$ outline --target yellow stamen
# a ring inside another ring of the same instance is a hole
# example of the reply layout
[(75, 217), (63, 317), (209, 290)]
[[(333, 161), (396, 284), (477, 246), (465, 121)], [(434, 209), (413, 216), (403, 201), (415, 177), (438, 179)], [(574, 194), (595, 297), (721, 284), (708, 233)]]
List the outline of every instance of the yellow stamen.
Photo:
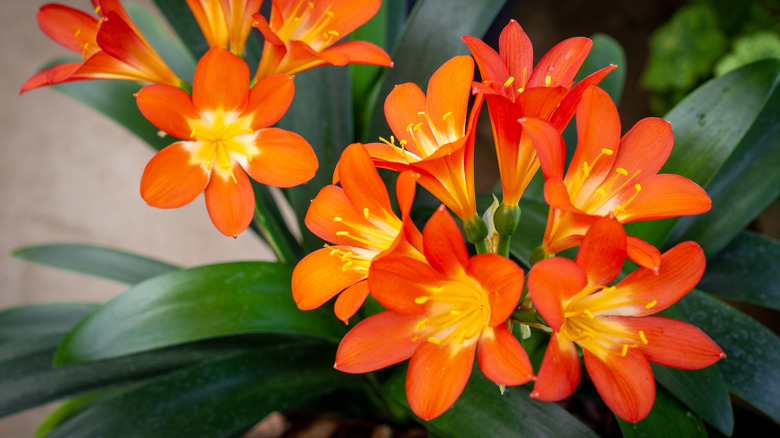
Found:
[(652, 301), (646, 305), (645, 304), (645, 308), (649, 310), (657, 304), (657, 300), (654, 300)]
[(621, 356), (624, 357), (627, 355), (628, 347), (628, 345), (626, 344), (624, 344), (621, 352)]
[(513, 76), (511, 76), (504, 82), (503, 87), (506, 88), (507, 88), (511, 86), (515, 79)]
[(366, 206), (363, 210), (363, 214), (365, 218), (369, 218), (370, 217), (369, 210)]
[(441, 343), (441, 340), (438, 338), (431, 336), (432, 337), (428, 337), (427, 341), (429, 342), (437, 345)]
[(552, 80), (551, 76), (547, 75), (545, 78), (545, 86), (548, 87), (551, 85), (552, 81)]
[(414, 302), (418, 304), (424, 304), (429, 301), (429, 297), (425, 296), (421, 296), (414, 299)]
[(640, 329), (639, 334), (640, 338), (643, 344), (647, 345), (648, 343), (648, 341), (643, 331), (641, 330)]

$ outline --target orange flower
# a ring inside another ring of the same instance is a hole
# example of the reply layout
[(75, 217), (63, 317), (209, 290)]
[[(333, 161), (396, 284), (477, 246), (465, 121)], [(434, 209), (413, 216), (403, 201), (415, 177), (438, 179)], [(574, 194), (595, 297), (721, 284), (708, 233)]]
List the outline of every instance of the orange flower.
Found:
[(392, 62), (388, 54), (381, 48), (371, 43), (363, 41), (351, 41), (334, 44), (375, 15), (381, 4), (381, 0), (272, 0), (273, 6), (271, 11), (270, 22), (260, 14), (254, 14), (254, 26), (259, 29), (265, 38), (263, 53), (255, 79), (274, 73), (292, 74), (323, 65), (369, 64), (385, 66), (392, 66)]
[(484, 374), (497, 383), (507, 385), (521, 385), (533, 378), (530, 362), (523, 348), (504, 323), (516, 307), (523, 288), (523, 271), (512, 261), (494, 254), (482, 254), (470, 258), (456, 224), (444, 208), (439, 208), (423, 230), (423, 249), (428, 263), (401, 255), (390, 254), (374, 262), (369, 273), (369, 286), (375, 298), (389, 310), (364, 319), (345, 335), (337, 350), (335, 368), (350, 373), (361, 373), (377, 370), (411, 358), (406, 383), (406, 393), (412, 410), (423, 419), (429, 420), (443, 413), (457, 400), (470, 376), (475, 355)]
[[(612, 215), (621, 223), (703, 213), (709, 210), (711, 201), (703, 189), (687, 178), (678, 175), (657, 173), (670, 154), (673, 144), (673, 134), (668, 121), (653, 117), (640, 120), (624, 137), (620, 137), (621, 129), (617, 109), (607, 93), (596, 87), (590, 87), (585, 91), (578, 110), (577, 125), (579, 141), (566, 175), (562, 178), (564, 161), (561, 151), (551, 148), (537, 148), (546, 181), (544, 191), (546, 200), (551, 207), (543, 244), (544, 251), (550, 255), (579, 244), (588, 228), (602, 216)], [(629, 237), (628, 252), (631, 259), (646, 267), (657, 267), (659, 252), (641, 239)], [(522, 123), (530, 135), (547, 138), (560, 137), (554, 130), (529, 120)], [(546, 140), (536, 139), (533, 144), (543, 144)]]
[(482, 100), (479, 95), (467, 122), (468, 103), (474, 67), (473, 60), (468, 56), (457, 56), (444, 63), (432, 76), (428, 84), (427, 97), (415, 83), (407, 83), (396, 86), (386, 98), (384, 109), (388, 123), (395, 136), (385, 142), (367, 144), (366, 147), (377, 166), (401, 171), (410, 169), (420, 174), (418, 182), (466, 222), (477, 219), (473, 169), (475, 125)]
[(362, 145), (353, 143), (344, 151), (338, 165), (342, 187), (332, 185), (324, 187), (311, 203), (305, 219), (306, 226), (318, 236), (333, 244), (311, 253), (298, 263), (292, 275), (292, 291), (294, 300), (301, 310), (310, 310), (320, 306), (341, 292), (335, 304), (335, 314), (345, 323), (360, 307), (369, 293), (367, 278), (370, 265), (388, 250), (405, 253), (409, 256), (422, 258), (422, 237), (408, 216), (413, 201), (416, 175), (411, 172), (403, 172), (397, 179), (397, 194), (403, 220), (398, 218), (392, 210), (388, 194), (383, 182)]
[[(582, 37), (570, 38), (553, 47), (533, 69), (533, 48), (530, 40), (519, 24), (512, 19), (500, 34), (498, 53), (478, 38), (465, 35), (462, 39), (468, 46), (479, 67), (483, 82), (474, 82), (474, 92), (486, 95), (495, 141), (502, 186), (504, 206), (517, 206), (523, 192), (539, 168), (539, 162), (530, 139), (517, 122), (520, 118), (537, 118), (548, 121), (561, 133), (572, 117), (585, 88), (598, 83), (615, 65), (608, 66), (590, 75), (572, 88), (574, 78), (592, 46), (592, 40)], [(562, 144), (546, 144), (545, 147), (562, 147)]]
[(213, 223), (224, 234), (235, 237), (250, 224), (254, 210), (254, 193), (247, 174), (260, 183), (282, 187), (288, 187), (304, 183), (313, 177), (318, 165), (316, 156), (310, 145), (298, 134), (275, 128), (268, 128), (282, 117), (291, 103), (294, 92), (292, 77), (284, 75), (268, 76), (249, 90), (249, 69), (245, 62), (225, 49), (216, 47), (209, 50), (198, 63), (194, 77), (192, 96), (178, 88), (161, 84), (145, 86), (136, 95), (139, 109), (148, 120), (161, 130), (184, 141), (173, 143), (156, 154), (145, 168), (141, 182), (141, 194), (148, 204), (160, 208), (177, 208), (190, 202), (205, 190), (206, 205)]
[(210, 47), (222, 47), (237, 55), (243, 55), (245, 44), (253, 24), (253, 15), (259, 11), (263, 0), (187, 0), (187, 4), (195, 17)]
[(652, 407), (655, 395), (655, 384), (648, 361), (683, 369), (699, 369), (710, 365), (726, 355), (702, 330), (678, 320), (650, 315), (665, 309), (677, 301), (696, 285), (705, 270), (704, 251), (694, 242), (683, 242), (663, 254), (660, 270), (656, 273), (650, 269), (640, 268), (612, 287), (607, 285), (620, 273), (626, 254), (626, 235), (620, 223), (613, 218), (601, 218), (587, 233), (575, 261), (558, 257), (542, 260), (533, 266), (528, 277), (528, 287), (532, 300), (553, 331), (531, 396), (544, 401), (558, 401), (572, 394), (579, 380), (580, 368), (576, 344), (582, 348), (586, 368), (598, 392), (612, 411), (626, 421), (636, 422), (645, 417)]
[(39, 87), (66, 82), (93, 79), (122, 79), (161, 83), (178, 87), (183, 83), (169, 68), (141, 34), (118, 0), (92, 0), (96, 12), (101, 18), (96, 18), (73, 8), (58, 4), (46, 4), (40, 10), (37, 16), (39, 25), (44, 33), (61, 45), (81, 55), (84, 62), (75, 62), (56, 65), (40, 71), (27, 80), (21, 89), (20, 93)]

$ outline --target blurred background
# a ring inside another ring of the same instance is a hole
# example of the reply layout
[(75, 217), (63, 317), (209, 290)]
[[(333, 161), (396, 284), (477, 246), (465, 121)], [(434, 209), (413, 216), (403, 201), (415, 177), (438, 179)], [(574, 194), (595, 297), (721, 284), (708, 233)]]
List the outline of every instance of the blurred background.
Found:
[[(26, 79), (51, 59), (71, 55), (39, 31), (34, 17), (43, 1), (7, 0), (0, 2), (0, 57), (4, 59), (0, 87), (0, 131), (3, 135), (0, 169), (0, 285), (0, 308), (45, 301), (104, 301), (125, 290), (125, 285), (27, 263), (13, 258), (10, 253), (21, 246), (52, 242), (81, 242), (130, 251), (184, 266), (246, 259), (272, 259), (271, 253), (253, 233), (245, 232), (236, 239), (224, 237), (211, 225), (202, 197), (182, 209), (161, 210), (148, 207), (138, 193), (139, 178), (153, 150), (104, 116), (50, 89), (34, 90), (20, 97), (17, 92)], [(749, 62), (766, 57), (780, 57), (780, 0), (729, 1), (725, 0), (671, 0), (603, 1), (563, 0), (552, 2), (537, 0), (509, 1), (485, 39), (495, 48), (499, 32), (511, 17), (519, 21), (534, 43), (536, 60), (561, 39), (604, 33), (616, 39), (626, 52), (626, 82), (619, 108), (625, 130), (640, 119), (652, 115), (661, 116), (683, 96), (708, 79)], [(47, 406), (0, 420), (0, 436), (17, 437), (31, 436)], [(750, 228), (780, 238), (780, 209), (777, 202)], [(87, 11), (92, 7), (88, 0), (67, 0), (59, 2)], [(151, 6), (150, 0), (126, 0), (124, 4), (134, 3)], [(491, 150), (481, 160), (490, 168)]]

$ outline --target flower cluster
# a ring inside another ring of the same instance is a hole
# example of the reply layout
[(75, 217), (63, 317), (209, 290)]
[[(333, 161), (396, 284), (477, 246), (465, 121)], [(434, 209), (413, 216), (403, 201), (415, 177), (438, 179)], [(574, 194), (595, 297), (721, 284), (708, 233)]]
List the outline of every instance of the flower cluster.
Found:
[[(648, 414), (655, 399), (655, 384), (649, 362), (685, 369), (703, 368), (726, 356), (701, 330), (684, 322), (653, 315), (675, 303), (697, 284), (706, 267), (703, 251), (695, 242), (683, 242), (665, 252), (626, 232), (623, 223), (704, 213), (711, 203), (704, 190), (686, 177), (658, 173), (671, 151), (674, 137), (669, 123), (656, 117), (641, 120), (623, 136), (616, 105), (598, 84), (616, 65), (606, 66), (576, 83), (575, 77), (593, 45), (588, 38), (572, 38), (559, 43), (534, 66), (532, 44), (518, 23), (511, 20), (500, 35), (498, 52), (476, 37), (462, 37), (472, 56), (457, 56), (444, 63), (431, 77), (425, 92), (413, 83), (398, 84), (383, 103), (390, 134), (376, 143), (348, 145), (341, 156), (332, 181), (312, 200), (304, 221), (308, 229), (329, 243), (299, 260), (291, 279), (292, 298), (301, 310), (317, 309), (335, 297), (335, 315), (345, 323), (361, 316), (337, 347), (335, 368), (348, 373), (366, 373), (409, 360), (405, 391), (412, 410), (423, 419), (435, 419), (455, 403), (469, 380), (475, 358), (484, 375), (501, 386), (532, 385), (531, 398), (554, 402), (572, 395), (580, 379), (581, 359), (602, 400), (619, 417), (636, 423)], [(20, 90), (85, 79), (122, 79), (152, 82), (135, 93), (138, 109), (157, 129), (180, 140), (162, 149), (147, 165), (140, 180), (140, 194), (150, 206), (180, 208), (204, 192), (209, 216), (220, 233), (235, 237), (250, 225), (256, 209), (252, 179), (262, 184), (288, 188), (310, 181), (319, 167), (312, 145), (299, 134), (273, 127), (285, 114), (295, 95), (293, 75), (318, 66), (356, 63), (393, 66), (382, 48), (363, 41), (338, 42), (377, 13), (381, 0), (273, 0), (269, 18), (259, 13), (262, 0), (186, 0), (210, 48), (198, 61), (191, 86), (172, 72), (143, 36), (117, 0), (92, 0), (97, 17), (55, 3), (42, 7), (37, 18), (45, 34), (82, 57), (82, 61), (55, 65), (33, 75)], [(544, 200), (550, 205), (547, 227), (526, 273), (508, 247), (519, 222), (521, 197), (539, 168), (544, 176)], [(474, 180), (475, 136), (479, 112), (487, 101), (502, 185), (502, 199), (482, 217), (478, 211)], [(442, 203), (420, 232), (412, 218), (417, 183)], [(544, 356), (536, 372), (515, 330), (550, 336)], [(254, 26), (264, 36), (263, 52), (253, 78), (243, 57), (246, 42)], [(563, 130), (575, 116), (578, 140), (567, 170)], [(396, 171), (397, 214), (378, 168)], [(366, 317), (359, 312), (367, 298), (380, 303), (385, 310)], [(641, 266), (617, 282), (628, 258)], [(578, 246), (574, 260), (556, 254)], [(469, 255), (466, 240), (474, 245), (477, 254)], [(482, 81), (474, 81), (476, 63)]]

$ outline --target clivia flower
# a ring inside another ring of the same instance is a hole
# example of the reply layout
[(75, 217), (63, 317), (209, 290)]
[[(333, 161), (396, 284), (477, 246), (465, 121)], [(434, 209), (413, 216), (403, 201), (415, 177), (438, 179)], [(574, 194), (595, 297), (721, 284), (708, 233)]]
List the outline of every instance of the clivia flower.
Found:
[[(560, 148), (537, 148), (542, 169), (545, 176), (544, 196), (551, 209), (542, 245), (546, 254), (554, 254), (579, 244), (589, 227), (601, 217), (612, 215), (621, 223), (697, 214), (709, 211), (711, 200), (703, 189), (691, 180), (679, 175), (657, 173), (668, 157), (673, 147), (673, 134), (669, 122), (659, 118), (651, 117), (641, 120), (621, 138), (620, 120), (614, 104), (606, 92), (597, 87), (589, 87), (584, 93), (577, 114), (578, 145), (565, 176), (563, 176), (564, 157)], [(639, 238), (629, 237), (627, 250), (630, 258), (645, 267), (657, 267), (659, 252)], [(558, 132), (529, 120), (523, 123), (528, 129), (529, 134), (559, 140)], [(534, 140), (535, 145), (542, 144), (545, 140)]]
[(253, 17), (259, 10), (263, 0), (187, 0), (188, 5), (200, 27), (206, 40), (210, 47), (222, 47), (237, 55), (243, 55), (246, 41), (250, 33), (254, 21)]
[[(539, 168), (539, 162), (530, 138), (518, 123), (520, 118), (538, 118), (549, 122), (561, 133), (572, 117), (585, 88), (599, 83), (604, 76), (617, 66), (610, 65), (588, 76), (572, 88), (574, 78), (593, 45), (590, 39), (582, 37), (570, 38), (556, 45), (533, 68), (533, 48), (530, 40), (519, 24), (512, 19), (503, 30), (499, 38), (499, 51), (497, 52), (479, 39), (466, 35), (462, 39), (469, 48), (480, 70), (483, 82), (473, 82), (474, 93), (485, 94), (490, 115), (502, 184), (503, 202), (504, 206), (517, 206), (523, 192)], [(557, 145), (545, 145), (545, 147), (561, 147)]]
[(319, 164), (312, 148), (299, 134), (276, 128), (268, 128), (282, 117), (291, 103), (294, 93), (293, 78), (286, 75), (275, 75), (265, 78), (249, 90), (249, 68), (241, 58), (220, 47), (209, 50), (198, 62), (194, 76), (192, 97), (182, 89), (167, 85), (155, 84), (144, 87), (136, 95), (139, 109), (150, 122), (163, 131), (182, 140), (168, 146), (156, 154), (146, 166), (141, 181), (141, 195), (149, 205), (161, 208), (177, 208), (189, 203), (205, 190), (206, 205), (212, 221), (222, 234), (235, 237), (249, 225), (253, 217), (255, 205), (253, 188), (247, 174), (260, 183), (281, 187), (289, 187), (304, 183), (313, 177)]
[(416, 175), (411, 172), (400, 173), (397, 182), (396, 191), (402, 214), (401, 220), (393, 212), (387, 191), (369, 156), (361, 144), (352, 144), (343, 152), (338, 166), (342, 187), (331, 185), (324, 187), (311, 203), (305, 218), (306, 225), (313, 233), (332, 244), (309, 254), (298, 263), (292, 275), (292, 294), (297, 305), (302, 311), (317, 308), (339, 293), (334, 309), (337, 317), (346, 323), (362, 305), (369, 293), (367, 278), (371, 263), (386, 252), (403, 253), (410, 257), (422, 258), (422, 237), (408, 216), (414, 196)]
[(645, 417), (652, 407), (655, 396), (654, 378), (648, 361), (675, 368), (697, 369), (709, 366), (726, 355), (702, 330), (685, 322), (663, 317), (651, 316), (675, 303), (697, 284), (704, 271), (705, 259), (702, 249), (694, 242), (683, 242), (664, 253), (658, 273), (646, 268), (638, 269), (613, 286), (609, 286), (621, 270), (626, 256), (626, 234), (617, 219), (606, 217), (596, 222), (586, 234), (575, 261), (559, 257), (542, 260), (534, 265), (528, 275), (528, 290), (538, 311), (553, 331), (531, 396), (544, 401), (558, 401), (572, 394), (580, 379), (580, 365), (576, 344), (582, 349), (585, 366), (598, 392), (612, 411), (625, 421), (636, 422)]
[(369, 287), (374, 297), (389, 310), (364, 319), (345, 335), (337, 350), (335, 368), (348, 373), (370, 372), (410, 359), (406, 382), (406, 393), (412, 410), (420, 417), (427, 420), (437, 417), (449, 408), (461, 394), (471, 374), (475, 354), (483, 374), (500, 385), (522, 385), (534, 377), (527, 355), (519, 342), (509, 331), (505, 323), (517, 305), (523, 288), (523, 271), (512, 261), (494, 254), (481, 254), (470, 258), (457, 225), (442, 206), (430, 219), (423, 232), (423, 248), (427, 262), (401, 255), (389, 254), (372, 263), (369, 274)]
[(469, 116), (468, 105), (474, 65), (470, 56), (456, 56), (445, 63), (433, 74), (428, 83), (427, 97), (415, 83), (406, 83), (396, 86), (386, 98), (384, 108), (387, 121), (394, 135), (388, 142), (367, 144), (366, 147), (378, 167), (388, 168), (399, 171), (412, 170), (420, 174), (418, 182), (435, 196), (465, 222), (477, 219), (473, 169), (475, 125), (483, 98), (479, 95)]
[(373, 17), (379, 9), (382, 0), (272, 0), (273, 5), (269, 21), (259, 13), (254, 15), (254, 26), (260, 30), (265, 39), (262, 57), (258, 67), (256, 79), (275, 73), (293, 74), (323, 65), (370, 64), (384, 66), (392, 66), (392, 62), (388, 54), (381, 48), (371, 43), (363, 41), (355, 41), (337, 42)]
[(160, 83), (178, 87), (184, 83), (170, 69), (141, 34), (118, 0), (91, 0), (99, 19), (71, 7), (55, 3), (44, 5), (39, 11), (37, 17), (41, 30), (51, 38), (64, 47), (82, 56), (82, 62), (74, 62), (55, 65), (41, 70), (26, 81), (21, 88), (20, 93), (39, 87), (66, 82), (93, 79), (121, 79)]

